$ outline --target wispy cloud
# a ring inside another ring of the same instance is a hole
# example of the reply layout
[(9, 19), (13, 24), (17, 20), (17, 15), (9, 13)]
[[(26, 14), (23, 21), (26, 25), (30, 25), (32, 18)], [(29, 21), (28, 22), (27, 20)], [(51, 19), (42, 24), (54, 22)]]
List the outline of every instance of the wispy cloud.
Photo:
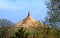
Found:
[(15, 2), (13, 2), (10, 0), (0, 0), (0, 9), (12, 9), (16, 8)]
[(26, 0), (0, 0), (0, 9), (24, 9), (32, 7), (40, 6), (40, 2), (42, 5), (42, 2), (38, 0), (39, 1), (33, 0), (28, 0), (30, 1)]

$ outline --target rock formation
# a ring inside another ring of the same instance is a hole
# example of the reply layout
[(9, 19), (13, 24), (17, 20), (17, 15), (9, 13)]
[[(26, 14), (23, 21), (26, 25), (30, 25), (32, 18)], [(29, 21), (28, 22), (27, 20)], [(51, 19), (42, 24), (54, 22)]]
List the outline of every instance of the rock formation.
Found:
[(15, 27), (32, 27), (43, 26), (43, 24), (42, 23), (38, 21), (31, 17), (33, 16), (30, 15), (30, 11), (28, 11), (28, 16), (17, 24), (16, 25)]

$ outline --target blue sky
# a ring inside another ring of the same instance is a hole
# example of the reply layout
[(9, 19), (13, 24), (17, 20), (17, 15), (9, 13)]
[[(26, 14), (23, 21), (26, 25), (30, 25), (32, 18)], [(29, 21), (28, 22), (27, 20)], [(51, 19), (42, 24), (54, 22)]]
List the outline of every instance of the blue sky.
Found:
[(23, 19), (27, 16), (29, 9), (31, 13), (31, 15), (32, 17), (36, 19), (41, 21), (42, 19), (43, 21), (47, 13), (47, 9), (45, 3), (46, 0), (0, 0), (0, 19), (7, 19), (11, 20), (11, 21), (16, 23)]

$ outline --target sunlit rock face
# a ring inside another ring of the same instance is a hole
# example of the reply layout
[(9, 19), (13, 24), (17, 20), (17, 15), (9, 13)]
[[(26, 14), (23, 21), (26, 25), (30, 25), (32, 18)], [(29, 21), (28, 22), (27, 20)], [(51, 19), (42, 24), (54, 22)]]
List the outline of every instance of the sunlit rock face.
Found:
[(28, 11), (28, 16), (21, 21), (14, 26), (17, 27), (39, 27), (39, 26), (43, 27), (43, 24), (42, 23), (38, 21), (31, 17), (33, 16), (30, 15), (30, 11)]

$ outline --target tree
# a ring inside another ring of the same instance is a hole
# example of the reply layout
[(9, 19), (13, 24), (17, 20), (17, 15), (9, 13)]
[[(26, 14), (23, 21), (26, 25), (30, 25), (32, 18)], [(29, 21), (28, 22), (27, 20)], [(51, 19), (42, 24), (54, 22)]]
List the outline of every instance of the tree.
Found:
[[(48, 7), (47, 15), (46, 19), (44, 23), (50, 26), (52, 26), (56, 29), (58, 29), (56, 30), (54, 31), (57, 33), (58, 33), (60, 32), (56, 31), (59, 30), (59, 29), (55, 28), (60, 26), (60, 0), (48, 0), (47, 3), (47, 9)], [(59, 38), (60, 38), (60, 37), (59, 37), (58, 36), (60, 36), (60, 35), (59, 34), (57, 35), (58, 34), (54, 34), (57, 36), (56, 38)]]
[(56, 26), (59, 26), (60, 24), (60, 0), (48, 0), (47, 4), (48, 12), (47, 13), (47, 17), (45, 21), (45, 24)]
[(27, 38), (28, 37), (28, 33), (24, 33), (26, 32), (22, 29), (24, 28), (22, 26), (21, 29), (17, 30), (19, 31), (15, 33), (16, 38)]
[(0, 19), (0, 38), (7, 38), (7, 37), (9, 33), (8, 29), (10, 29), (8, 28), (14, 24), (9, 20), (5, 19)]

